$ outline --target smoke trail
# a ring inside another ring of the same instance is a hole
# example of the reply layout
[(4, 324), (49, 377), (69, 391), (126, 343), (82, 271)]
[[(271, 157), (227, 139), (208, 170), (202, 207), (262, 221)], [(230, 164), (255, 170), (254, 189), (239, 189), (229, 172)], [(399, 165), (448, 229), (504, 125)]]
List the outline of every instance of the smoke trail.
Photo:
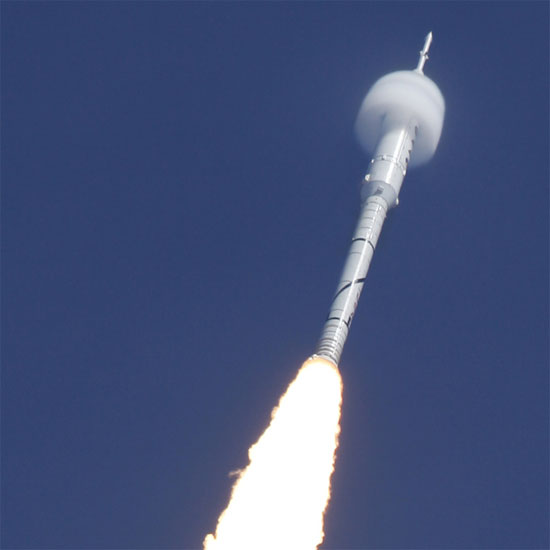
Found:
[(272, 413), (271, 423), (259, 439), (249, 450), (250, 462), (233, 487), (229, 504), (220, 516), (215, 535), (209, 534), (204, 541), (204, 550), (313, 550), (324, 540), (323, 515), (330, 497), (330, 478), (334, 468), (335, 452), (338, 442), (342, 384), (338, 369), (331, 363), (320, 358), (312, 358), (306, 361)]

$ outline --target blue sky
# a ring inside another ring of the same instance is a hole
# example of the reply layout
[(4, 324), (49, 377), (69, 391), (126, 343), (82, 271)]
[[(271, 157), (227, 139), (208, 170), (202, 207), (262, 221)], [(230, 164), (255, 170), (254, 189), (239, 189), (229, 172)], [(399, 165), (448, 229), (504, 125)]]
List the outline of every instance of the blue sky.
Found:
[(376, 79), (391, 71), (414, 67), (426, 32), (433, 30), (434, 40), (426, 70), (445, 95), (447, 110), (440, 146), (431, 164), (408, 173), (399, 204), (385, 224), (341, 363), (344, 386), (342, 433), (326, 526), (325, 549), (484, 548), (548, 548), (548, 388), (548, 4), (544, 2), (392, 3), (68, 3), (2, 2), (2, 547), (7, 548), (197, 548), (225, 505), (232, 482), (227, 473), (246, 464), (246, 451), (266, 426), (271, 410), (303, 361), (314, 351), (359, 210), (359, 183), (370, 161), (354, 140), (353, 123), (363, 96)]

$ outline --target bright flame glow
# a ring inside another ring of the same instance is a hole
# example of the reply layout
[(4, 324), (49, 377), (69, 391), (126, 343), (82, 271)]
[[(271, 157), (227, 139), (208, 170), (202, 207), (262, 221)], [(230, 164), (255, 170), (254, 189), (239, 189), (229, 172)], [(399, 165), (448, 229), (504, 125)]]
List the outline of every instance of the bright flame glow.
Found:
[(322, 358), (314, 357), (306, 361), (272, 413), (271, 423), (256, 443), (249, 450), (250, 462), (233, 487), (229, 504), (220, 516), (215, 535), (209, 534), (204, 541), (204, 550), (314, 550), (324, 540), (323, 515), (330, 497), (330, 478), (334, 468), (335, 452), (338, 443), (340, 411), (342, 396), (342, 382), (337, 367)]

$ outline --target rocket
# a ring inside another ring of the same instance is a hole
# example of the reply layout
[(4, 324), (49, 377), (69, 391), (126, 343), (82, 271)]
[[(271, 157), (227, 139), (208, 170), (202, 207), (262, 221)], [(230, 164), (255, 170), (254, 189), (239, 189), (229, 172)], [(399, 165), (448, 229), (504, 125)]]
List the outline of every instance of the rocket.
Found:
[(362, 182), (361, 199), (361, 211), (344, 266), (315, 354), (338, 365), (365, 280), (387, 212), (398, 204), (399, 193), (408, 168), (421, 165), (430, 160), (436, 150), (442, 130), (445, 108), (444, 98), (436, 84), (422, 73), (433, 37), (431, 32), (426, 36), (417, 66), (414, 70), (397, 71), (383, 76), (371, 88), (363, 100), (355, 125), (356, 134), (362, 146), (373, 155), (369, 169)]

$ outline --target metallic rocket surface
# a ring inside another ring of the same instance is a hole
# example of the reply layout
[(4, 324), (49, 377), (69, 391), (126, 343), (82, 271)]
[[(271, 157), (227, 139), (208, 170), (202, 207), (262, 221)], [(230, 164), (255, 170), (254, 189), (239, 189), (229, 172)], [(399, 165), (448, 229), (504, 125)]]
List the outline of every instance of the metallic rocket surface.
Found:
[(336, 291), (315, 354), (338, 365), (371, 261), (388, 210), (397, 205), (400, 189), (409, 166), (419, 165), (429, 160), (437, 147), (442, 128), (445, 107), (443, 97), (436, 84), (422, 73), (432, 39), (432, 32), (427, 35), (416, 70), (410, 71), (400, 71), (386, 75), (376, 82), (365, 97), (356, 122), (356, 130), (359, 140), (367, 150), (375, 152), (362, 186), (362, 205), (359, 219)]

